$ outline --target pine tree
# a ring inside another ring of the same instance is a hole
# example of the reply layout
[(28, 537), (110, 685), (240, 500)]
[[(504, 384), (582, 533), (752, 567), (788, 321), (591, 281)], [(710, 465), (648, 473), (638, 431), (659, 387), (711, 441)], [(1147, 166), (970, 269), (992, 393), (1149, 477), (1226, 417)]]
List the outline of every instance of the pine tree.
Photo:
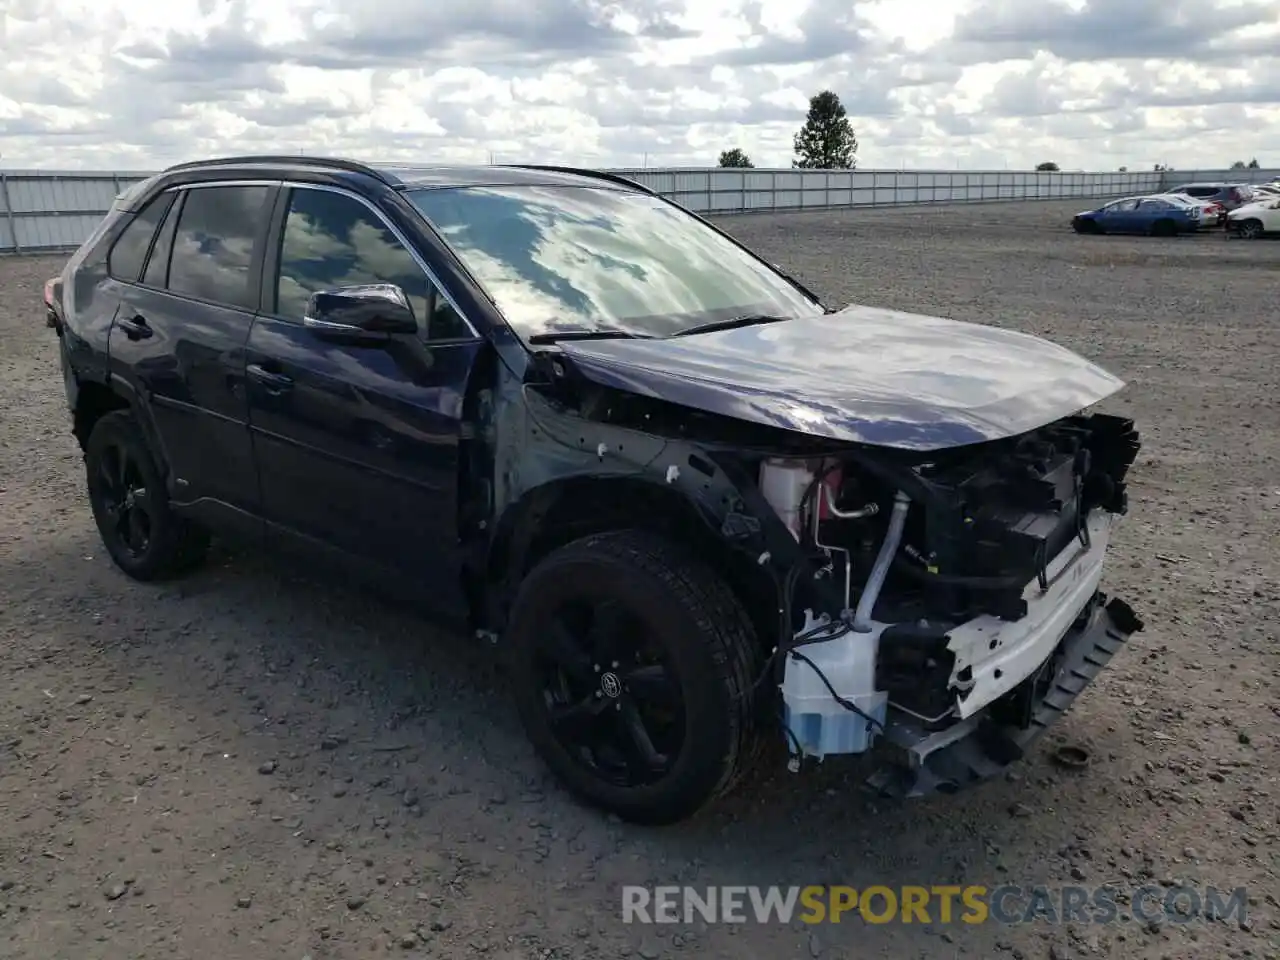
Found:
[(856, 167), (857, 139), (845, 109), (834, 92), (825, 90), (811, 98), (806, 121), (794, 138), (793, 145), (798, 158), (792, 162), (794, 167), (808, 169), (851, 169)]

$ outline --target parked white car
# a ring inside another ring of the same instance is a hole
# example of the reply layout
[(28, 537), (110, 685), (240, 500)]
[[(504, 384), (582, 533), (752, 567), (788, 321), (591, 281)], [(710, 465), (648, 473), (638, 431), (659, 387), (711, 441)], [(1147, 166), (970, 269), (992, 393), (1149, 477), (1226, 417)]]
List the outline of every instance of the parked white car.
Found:
[(1280, 196), (1258, 200), (1229, 212), (1226, 227), (1229, 233), (1245, 239), (1256, 239), (1271, 233), (1280, 233)]

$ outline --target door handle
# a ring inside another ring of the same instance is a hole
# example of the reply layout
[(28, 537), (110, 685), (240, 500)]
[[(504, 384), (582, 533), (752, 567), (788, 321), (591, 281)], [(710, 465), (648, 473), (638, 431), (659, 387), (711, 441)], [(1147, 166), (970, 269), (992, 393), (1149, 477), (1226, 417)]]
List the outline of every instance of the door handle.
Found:
[(293, 379), (283, 374), (269, 370), (261, 364), (248, 364), (246, 368), (248, 375), (266, 386), (271, 393), (280, 393), (293, 387)]
[(142, 315), (136, 314), (130, 318), (118, 320), (117, 324), (125, 333), (128, 339), (134, 341), (153, 337), (153, 332)]

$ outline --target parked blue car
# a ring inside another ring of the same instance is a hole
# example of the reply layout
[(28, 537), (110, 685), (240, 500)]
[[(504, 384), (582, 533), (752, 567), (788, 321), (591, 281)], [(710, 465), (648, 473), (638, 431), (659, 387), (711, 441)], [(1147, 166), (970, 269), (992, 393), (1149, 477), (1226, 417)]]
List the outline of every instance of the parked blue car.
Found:
[(1122, 233), (1167, 236), (1196, 232), (1202, 227), (1202, 214), (1199, 207), (1181, 203), (1166, 197), (1132, 197), (1114, 201), (1094, 210), (1082, 212), (1072, 217), (1071, 226), (1078, 233)]

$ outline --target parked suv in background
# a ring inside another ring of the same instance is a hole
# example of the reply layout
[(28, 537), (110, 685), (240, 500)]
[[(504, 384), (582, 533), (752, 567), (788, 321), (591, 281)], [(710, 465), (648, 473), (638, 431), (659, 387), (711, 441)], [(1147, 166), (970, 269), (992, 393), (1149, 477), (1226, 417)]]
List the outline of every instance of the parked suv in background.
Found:
[(954, 789), (1000, 772), (1063, 712), (1141, 624), (1125, 604), (1098, 591), (1112, 524), (1126, 510), (1125, 477), (1140, 445), (1130, 420), (1080, 411), (1121, 388), (1121, 381), (1062, 347), (1003, 329), (854, 305), (838, 311), (704, 220), (618, 175), (541, 167), (393, 168), (310, 158), (235, 158), (173, 167), (127, 192), (45, 292), (96, 523), (114, 563), (140, 581), (178, 574), (199, 564), (213, 531), (335, 562), (353, 576), (400, 587), (501, 646), (520, 716), (541, 757), (577, 795), (631, 820), (654, 823), (685, 818), (730, 787), (746, 767), (762, 725), (787, 740), (794, 760), (874, 750), (885, 762), (871, 783), (897, 795)]
[(1252, 192), (1247, 184), (1237, 184), (1208, 182), (1184, 184), (1165, 191), (1170, 194), (1185, 194), (1198, 200), (1218, 202), (1227, 212), (1251, 201)]

